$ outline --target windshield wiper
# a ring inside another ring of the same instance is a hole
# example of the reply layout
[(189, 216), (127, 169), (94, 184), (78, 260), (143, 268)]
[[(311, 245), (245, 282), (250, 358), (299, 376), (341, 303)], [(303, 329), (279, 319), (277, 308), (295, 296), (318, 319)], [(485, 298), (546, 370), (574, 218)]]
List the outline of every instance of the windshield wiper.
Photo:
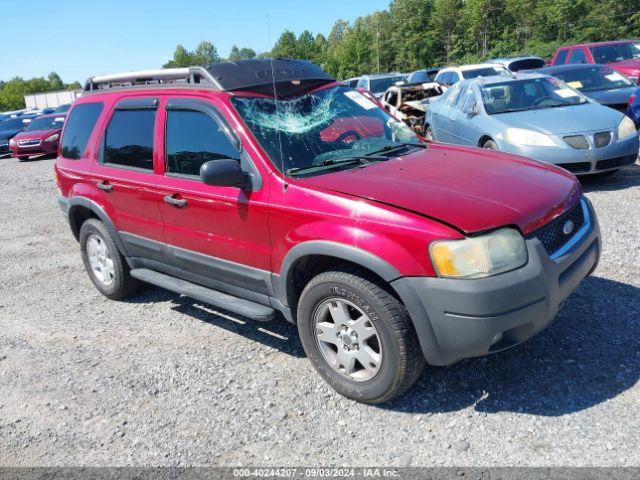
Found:
[(301, 167), (291, 167), (284, 172), (288, 175), (297, 175), (304, 172), (313, 171), (321, 171), (328, 170), (339, 167), (348, 166), (354, 164), (359, 164), (364, 165), (369, 163), (369, 159), (362, 156), (352, 156), (348, 157), (343, 157), (339, 159), (328, 159), (318, 164)]
[(424, 148), (422, 149), (429, 148), (427, 144), (420, 143), (402, 142), (390, 144), (364, 155), (369, 158), (383, 153), (387, 153), (403, 148), (413, 147), (420, 148)]

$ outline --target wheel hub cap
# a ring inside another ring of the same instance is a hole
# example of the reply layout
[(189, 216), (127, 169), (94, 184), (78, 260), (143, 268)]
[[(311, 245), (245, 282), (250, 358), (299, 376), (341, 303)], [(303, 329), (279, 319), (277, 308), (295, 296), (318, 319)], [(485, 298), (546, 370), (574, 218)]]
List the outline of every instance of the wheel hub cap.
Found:
[(106, 286), (110, 285), (113, 281), (115, 276), (115, 267), (106, 243), (101, 237), (95, 234), (90, 234), (86, 242), (86, 252), (93, 275), (99, 282)]
[(376, 328), (363, 310), (351, 302), (343, 299), (329, 299), (320, 304), (313, 315), (316, 328), (316, 339), (321, 352), (324, 358), (333, 369), (342, 375), (352, 380), (361, 382), (372, 379), (379, 371), (382, 361), (382, 347)]

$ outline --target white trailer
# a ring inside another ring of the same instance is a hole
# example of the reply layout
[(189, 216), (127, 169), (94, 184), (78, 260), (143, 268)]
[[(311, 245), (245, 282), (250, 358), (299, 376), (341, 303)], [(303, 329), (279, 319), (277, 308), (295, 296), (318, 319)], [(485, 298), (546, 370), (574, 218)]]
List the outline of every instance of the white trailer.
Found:
[(80, 96), (82, 90), (63, 90), (61, 91), (57, 91), (47, 92), (25, 95), (24, 98), (27, 109), (41, 109), (49, 107), (57, 107), (66, 104), (71, 103)]

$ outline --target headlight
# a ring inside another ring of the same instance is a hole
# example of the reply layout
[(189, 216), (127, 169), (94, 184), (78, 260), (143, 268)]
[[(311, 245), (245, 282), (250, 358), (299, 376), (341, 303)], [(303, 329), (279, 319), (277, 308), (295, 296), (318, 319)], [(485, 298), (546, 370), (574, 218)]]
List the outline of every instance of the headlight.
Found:
[(9, 141), (9, 145), (15, 145), (16, 143), (16, 142), (12, 137)]
[(623, 139), (631, 136), (637, 133), (634, 122), (627, 116), (623, 116), (623, 118), (618, 126), (617, 135), (618, 139)]
[(59, 134), (57, 133), (48, 137), (43, 141), (47, 142), (53, 142), (58, 140), (59, 138)]
[(507, 128), (505, 136), (506, 141), (512, 144), (530, 146), (547, 146), (551, 147), (556, 145), (552, 138), (545, 134), (531, 130), (516, 128)]
[(435, 241), (430, 245), (429, 252), (437, 274), (442, 277), (465, 278), (469, 279), (486, 277), (516, 269), (526, 264), (528, 260), (528, 256), (524, 238), (517, 230), (510, 228), (504, 228), (484, 235), (457, 240)]

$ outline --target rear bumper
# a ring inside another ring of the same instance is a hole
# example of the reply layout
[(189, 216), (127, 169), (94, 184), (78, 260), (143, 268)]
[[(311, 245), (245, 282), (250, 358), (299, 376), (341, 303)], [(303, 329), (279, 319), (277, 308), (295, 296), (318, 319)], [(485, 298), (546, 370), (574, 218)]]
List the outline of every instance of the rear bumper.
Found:
[(588, 205), (590, 223), (580, 236), (571, 240), (559, 257), (552, 259), (537, 238), (531, 238), (526, 241), (530, 259), (524, 267), (514, 271), (482, 279), (468, 280), (422, 277), (404, 277), (392, 283), (407, 308), (412, 319), (427, 361), (434, 365), (447, 365), (465, 358), (480, 356), (510, 348), (528, 339), (552, 323), (563, 301), (569, 296), (582, 280), (594, 270), (598, 262), (601, 249), (601, 241), (599, 229), (592, 207)]

